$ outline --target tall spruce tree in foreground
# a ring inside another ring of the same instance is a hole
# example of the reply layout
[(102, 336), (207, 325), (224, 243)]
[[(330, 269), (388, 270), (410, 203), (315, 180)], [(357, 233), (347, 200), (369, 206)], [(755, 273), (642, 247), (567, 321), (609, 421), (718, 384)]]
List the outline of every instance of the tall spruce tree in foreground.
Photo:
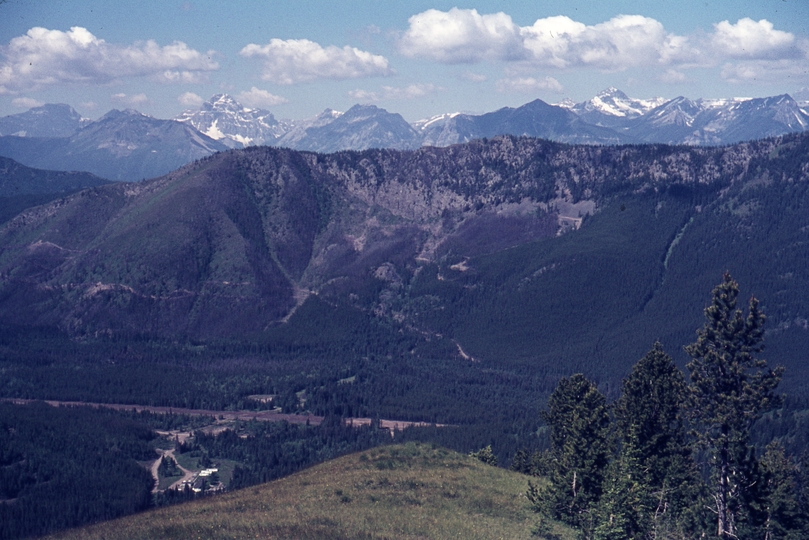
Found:
[(551, 452), (548, 479), (550, 483), (533, 497), (539, 509), (570, 524), (589, 529), (592, 521), (591, 514), (592, 506), (600, 498), (605, 468), (610, 456), (609, 435), (609, 413), (605, 398), (598, 390), (596, 386), (581, 374), (576, 374), (568, 378), (561, 379), (549, 400), (548, 409), (542, 413), (542, 418), (550, 426)]
[(689, 387), (689, 410), (696, 427), (695, 434), (710, 456), (712, 469), (711, 488), (717, 523), (717, 536), (721, 538), (736, 538), (738, 520), (746, 509), (744, 503), (747, 493), (756, 484), (751, 472), (755, 470), (755, 457), (749, 444), (749, 434), (752, 423), (779, 401), (773, 392), (780, 380), (783, 368), (768, 369), (765, 360), (756, 357), (762, 350), (764, 317), (755, 298), (751, 298), (746, 316), (737, 307), (738, 285), (726, 272), (721, 283), (713, 289), (711, 303), (705, 310), (706, 323), (698, 332), (697, 341), (685, 348), (692, 359), (687, 365), (691, 379)]
[(624, 381), (621, 395), (614, 407), (615, 430), (619, 451), (609, 468), (603, 495), (598, 507), (598, 523), (595, 537), (602, 539), (630, 539), (683, 537), (694, 530), (694, 505), (698, 504), (701, 481), (693, 459), (682, 417), (682, 404), (686, 395), (686, 384), (682, 373), (658, 341), (653, 347), (633, 368), (632, 372)]

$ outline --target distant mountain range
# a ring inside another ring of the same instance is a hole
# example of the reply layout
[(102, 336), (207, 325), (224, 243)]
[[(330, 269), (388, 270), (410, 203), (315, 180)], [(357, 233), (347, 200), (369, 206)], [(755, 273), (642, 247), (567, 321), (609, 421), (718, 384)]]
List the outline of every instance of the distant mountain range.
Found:
[(535, 137), (573, 144), (620, 144), (634, 142), (631, 138), (609, 128), (589, 123), (569, 109), (548, 104), (540, 100), (535, 100), (518, 108), (505, 108), (478, 116), (462, 114), (442, 116), (417, 123), (423, 136), (423, 144), (441, 146), (466, 142), (475, 139), (488, 138), (500, 135), (511, 135)]
[(277, 121), (269, 111), (244, 108), (228, 95), (216, 95), (197, 111), (187, 111), (174, 119), (189, 123), (201, 131), (231, 147), (261, 144), (328, 153), (337, 151), (376, 148), (413, 149), (423, 146), (446, 146), (501, 135), (529, 136), (574, 144), (626, 144), (653, 143), (703, 145), (722, 145), (809, 130), (809, 113), (804, 109), (806, 102), (798, 102), (788, 95), (763, 98), (707, 99), (690, 100), (681, 96), (670, 100), (657, 98), (647, 100), (631, 98), (616, 88), (609, 88), (588, 101), (577, 103), (567, 100), (553, 106), (538, 99), (517, 108), (506, 108), (480, 115), (448, 113), (409, 124), (399, 115), (371, 105), (356, 105), (343, 114), (329, 109), (314, 118), (302, 121)]
[[(0, 137), (0, 155), (11, 158), (27, 166), (41, 169), (71, 171), (86, 171), (106, 179), (120, 181), (135, 181), (165, 174), (187, 163), (219, 151), (228, 150), (227, 146), (201, 133), (189, 125), (171, 120), (161, 120), (150, 117), (133, 110), (112, 110), (96, 121), (87, 123), (80, 121), (77, 125), (78, 129), (68, 136), (59, 137), (27, 136), (13, 135)], [(43, 107), (41, 114), (33, 117), (39, 123), (43, 117), (56, 111), (60, 119), (64, 117), (64, 109)], [(16, 133), (29, 132), (28, 128), (23, 125)], [(17, 116), (18, 121), (27, 112)]]
[(448, 113), (409, 124), (402, 116), (371, 105), (356, 105), (344, 113), (328, 109), (314, 118), (298, 121), (276, 119), (270, 111), (244, 107), (229, 95), (217, 94), (197, 110), (188, 110), (171, 120), (158, 120), (133, 111), (112, 111), (94, 123), (82, 118), (69, 105), (45, 105), (20, 114), (0, 118), (0, 154), (32, 167), (63, 170), (84, 170), (109, 179), (134, 181), (164, 174), (188, 162), (225, 149), (264, 145), (325, 153), (373, 148), (414, 149), (424, 146), (444, 146), (503, 135), (537, 137), (565, 143), (607, 145), (652, 143), (718, 146), (809, 130), (808, 95), (799, 92), (799, 102), (788, 95), (747, 99), (635, 99), (612, 87), (587, 101), (576, 104), (568, 99), (554, 106), (537, 99), (517, 108), (506, 108), (480, 115)]
[(71, 106), (64, 104), (46, 104), (16, 115), (12, 115), (0, 118), (0, 136), (37, 137), (70, 137), (92, 121), (82, 118)]

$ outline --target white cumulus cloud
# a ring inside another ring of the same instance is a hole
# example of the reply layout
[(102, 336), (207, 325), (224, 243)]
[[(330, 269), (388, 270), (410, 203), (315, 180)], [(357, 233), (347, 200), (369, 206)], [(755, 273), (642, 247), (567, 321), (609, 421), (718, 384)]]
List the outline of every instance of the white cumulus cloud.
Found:
[(113, 101), (129, 107), (135, 107), (140, 106), (149, 102), (148, 97), (143, 93), (132, 95), (128, 95), (124, 93), (118, 93), (111, 95), (111, 101)]
[(733, 24), (728, 21), (723, 21), (714, 25), (714, 32), (710, 37), (708, 45), (714, 49), (717, 62), (721, 62), (721, 77), (731, 83), (767, 82), (775, 79), (786, 78), (804, 79), (809, 71), (809, 39), (798, 37), (791, 33), (777, 30), (770, 22), (764, 19), (757, 21), (745, 17)]
[(603, 23), (589, 26), (565, 16), (557, 16), (539, 19), (532, 26), (520, 27), (506, 13), (480, 14), (475, 10), (454, 8), (446, 12), (432, 9), (410, 17), (408, 29), (399, 41), (400, 51), (407, 56), (428, 58), (445, 63), (489, 61), (522, 61), (537, 65), (559, 68), (575, 66), (591, 66), (607, 70), (620, 70), (639, 65), (664, 63), (690, 52), (687, 38), (666, 32), (661, 23), (653, 19), (637, 15), (620, 15)]
[(405, 87), (382, 86), (380, 92), (368, 91), (359, 89), (348, 92), (349, 96), (361, 102), (375, 102), (389, 100), (404, 100), (417, 98), (427, 96), (440, 88), (432, 84), (412, 84)]
[(258, 57), (264, 61), (262, 79), (273, 83), (285, 85), (315, 81), (321, 79), (349, 79), (366, 77), (391, 75), (393, 71), (385, 57), (348, 46), (343, 47), (331, 46), (324, 47), (317, 43), (306, 39), (292, 39), (288, 40), (272, 39), (267, 45), (248, 44), (239, 53), (245, 57)]
[(46, 86), (68, 83), (85, 83), (92, 84), (107, 83), (124, 77), (150, 77), (159, 81), (169, 82), (178, 81), (188, 82), (199, 80), (204, 73), (218, 69), (218, 65), (211, 57), (212, 53), (203, 54), (178, 41), (163, 47), (151, 40), (124, 46), (110, 43), (95, 36), (85, 28), (73, 27), (67, 32), (34, 27), (24, 35), (13, 38), (8, 44), (0, 49), (0, 94), (39, 89)]
[(536, 21), (533, 26), (524, 28), (525, 47), (532, 53), (532, 62), (554, 67), (587, 66), (605, 70), (622, 70), (632, 67), (664, 64), (694, 54), (686, 38), (667, 33), (662, 24), (654, 19), (637, 15), (620, 15), (603, 23), (587, 26), (565, 17), (553, 17)]
[(474, 9), (465, 9), (453, 8), (447, 12), (431, 9), (408, 18), (409, 28), (401, 39), (399, 45), (402, 53), (411, 57), (425, 57), (444, 63), (466, 63), (484, 60), (514, 60), (522, 58), (525, 54), (519, 27), (512, 20), (510, 16), (504, 13), (488, 14), (481, 15)]
[(288, 103), (288, 99), (272, 94), (265, 90), (259, 89), (254, 86), (250, 91), (243, 91), (239, 93), (237, 97), (240, 102), (250, 107), (260, 108), (273, 106), (281, 104)]
[(495, 84), (497, 91), (505, 93), (524, 93), (531, 94), (543, 91), (550, 91), (560, 93), (564, 91), (563, 87), (557, 80), (552, 77), (537, 78), (531, 77), (518, 77), (498, 80)]
[[(486, 62), (508, 63), (510, 72), (532, 73), (538, 68), (557, 69), (595, 69), (603, 71), (621, 71), (633, 68), (651, 68), (659, 70), (658, 79), (672, 82), (682, 82), (687, 79), (682, 70), (696, 67), (721, 69), (721, 76), (728, 80), (747, 80), (786, 73), (805, 73), (809, 67), (809, 40), (775, 28), (769, 21), (744, 18), (734, 23), (723, 21), (714, 25), (713, 32), (678, 35), (666, 30), (660, 21), (640, 15), (618, 15), (604, 22), (588, 25), (565, 16), (555, 16), (539, 19), (529, 26), (518, 26), (506, 13), (482, 14), (473, 9), (454, 8), (447, 11), (431, 9), (410, 17), (408, 28), (398, 41), (399, 51), (405, 56), (423, 58), (447, 64)], [(532, 85), (527, 76), (521, 84), (518, 78), (498, 82), (501, 89)], [(785, 65), (788, 60), (794, 61), (792, 68)], [(544, 85), (546, 79), (537, 79)]]
[(795, 36), (787, 32), (775, 30), (773, 24), (764, 19), (757, 22), (749, 18), (744, 18), (733, 24), (726, 20), (714, 25), (715, 30), (710, 44), (716, 48), (718, 53), (726, 57), (752, 59), (778, 59), (798, 53)]
[(12, 99), (12, 105), (20, 108), (29, 109), (42, 106), (44, 103), (38, 100), (32, 98), (24, 97), (19, 98)]
[(185, 92), (176, 98), (180, 104), (186, 107), (190, 107), (197, 108), (203, 104), (205, 100), (200, 96), (194, 93), (190, 92)]
[(544, 65), (562, 68), (578, 62), (575, 50), (577, 43), (580, 48), (583, 42), (582, 36), (587, 32), (587, 26), (582, 23), (574, 21), (567, 16), (556, 16), (537, 20), (531, 27), (525, 27), (522, 31), (524, 47), (531, 52), (532, 58)]

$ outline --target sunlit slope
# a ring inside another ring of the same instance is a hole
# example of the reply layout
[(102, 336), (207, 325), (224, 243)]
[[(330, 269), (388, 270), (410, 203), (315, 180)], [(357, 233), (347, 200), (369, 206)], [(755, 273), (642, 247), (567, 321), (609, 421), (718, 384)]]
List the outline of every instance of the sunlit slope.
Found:
[[(441, 449), (409, 444), (404, 446), (383, 447), (337, 459), (271, 483), (182, 505), (165, 508), (61, 534), (55, 538), (74, 539), (96, 539), (277, 538), (337, 539), (376, 538), (428, 538), (507, 539), (531, 538), (539, 519), (524, 496), (527, 485), (526, 476), (483, 464), (472, 458)], [(574, 538), (573, 532), (556, 525), (552, 530), (562, 538)]]

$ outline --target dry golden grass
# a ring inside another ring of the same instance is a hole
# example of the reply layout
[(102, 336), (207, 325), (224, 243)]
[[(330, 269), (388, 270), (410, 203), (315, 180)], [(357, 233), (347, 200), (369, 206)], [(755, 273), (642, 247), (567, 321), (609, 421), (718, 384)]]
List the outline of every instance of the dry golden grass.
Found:
[[(523, 496), (528, 484), (525, 476), (483, 464), (475, 459), (442, 449), (423, 445), (408, 444), (379, 448), (330, 461), (277, 481), (243, 490), (61, 533), (55, 538), (74, 539), (187, 539), (206, 538), (229, 539), (428, 539), (505, 539), (538, 538), (533, 532), (539, 519)], [(553, 523), (551, 530), (558, 538), (573, 538), (572, 531)]]

